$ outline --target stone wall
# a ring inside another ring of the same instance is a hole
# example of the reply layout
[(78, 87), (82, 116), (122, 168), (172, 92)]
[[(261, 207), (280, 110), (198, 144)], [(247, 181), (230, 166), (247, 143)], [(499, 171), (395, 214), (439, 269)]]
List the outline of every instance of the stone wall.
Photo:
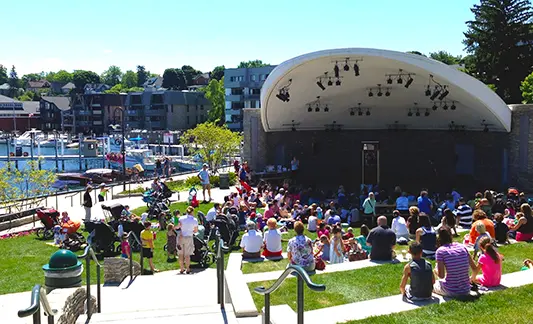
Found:
[[(129, 259), (121, 258), (104, 258), (104, 283), (121, 283), (125, 277), (129, 276)], [(140, 265), (135, 261), (133, 261), (133, 270), (134, 276), (140, 275)]]
[(243, 137), (244, 143), (242, 156), (244, 161), (248, 161), (253, 170), (261, 170), (265, 168), (266, 164), (267, 144), (266, 140), (267, 132), (266, 134), (261, 123), (261, 116), (260, 109), (250, 108), (248, 109), (243, 109)]
[[(80, 315), (86, 313), (85, 305), (86, 303), (86, 292), (85, 288), (78, 288), (73, 294), (68, 297), (62, 310), (62, 313), (58, 320), (57, 324), (74, 324)], [(92, 295), (90, 305), (91, 305), (92, 313), (95, 313), (97, 309), (96, 298)]]
[[(512, 112), (512, 129), (509, 135), (509, 174), (511, 183), (517, 186), (520, 190), (527, 191), (533, 191), (533, 105), (510, 105)], [(525, 155), (524, 159), (528, 158), (524, 169), (524, 166), (521, 162), (520, 149), (521, 145)], [(521, 136), (522, 132), (528, 133), (521, 137)], [(526, 129), (520, 127), (525, 125)]]

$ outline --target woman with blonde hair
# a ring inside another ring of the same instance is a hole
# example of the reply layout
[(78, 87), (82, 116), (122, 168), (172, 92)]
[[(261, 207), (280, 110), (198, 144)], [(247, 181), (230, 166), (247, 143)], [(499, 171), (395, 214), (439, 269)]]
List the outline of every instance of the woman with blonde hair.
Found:
[(518, 223), (510, 228), (510, 230), (516, 231), (516, 241), (531, 241), (533, 238), (533, 218), (531, 206), (526, 203), (520, 206), (520, 210), (523, 216), (518, 219)]
[(409, 217), (407, 220), (407, 226), (409, 230), (409, 238), (411, 239), (415, 239), (416, 235), (416, 231), (421, 227), (420, 223), (419, 218), (420, 211), (418, 207), (414, 206), (413, 206), (409, 208)]

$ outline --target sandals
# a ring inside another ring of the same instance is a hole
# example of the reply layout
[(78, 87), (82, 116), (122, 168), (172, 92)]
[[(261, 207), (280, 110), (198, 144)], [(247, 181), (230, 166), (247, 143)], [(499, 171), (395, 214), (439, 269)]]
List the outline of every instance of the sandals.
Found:
[(191, 274), (191, 270), (187, 270), (186, 273), (187, 274)]
[(181, 271), (178, 273), (183, 274), (186, 272), (184, 270), (179, 270)]

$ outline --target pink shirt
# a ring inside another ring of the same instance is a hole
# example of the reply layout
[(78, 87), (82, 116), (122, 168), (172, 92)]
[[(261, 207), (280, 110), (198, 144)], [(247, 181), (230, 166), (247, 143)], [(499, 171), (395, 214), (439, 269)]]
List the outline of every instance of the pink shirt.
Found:
[(502, 268), (501, 255), (500, 257), (499, 263), (496, 263), (489, 255), (485, 253), (479, 258), (479, 262), (481, 265), (481, 269), (483, 273), (482, 275), (478, 277), (480, 284), (486, 287), (491, 287), (498, 286), (500, 283), (502, 272)]
[(270, 218), (275, 216), (275, 214), (271, 209), (267, 209), (267, 211), (266, 209), (263, 216), (264, 216), (263, 218), (267, 220)]
[(323, 235), (327, 236), (329, 239), (330, 235), (330, 234), (328, 230), (326, 229), (322, 230), (318, 230), (317, 235), (318, 239), (319, 238)]
[(131, 251), (130, 245), (128, 241), (122, 241), (121, 244), (121, 250), (122, 254), (127, 255), (128, 255), (132, 252)]

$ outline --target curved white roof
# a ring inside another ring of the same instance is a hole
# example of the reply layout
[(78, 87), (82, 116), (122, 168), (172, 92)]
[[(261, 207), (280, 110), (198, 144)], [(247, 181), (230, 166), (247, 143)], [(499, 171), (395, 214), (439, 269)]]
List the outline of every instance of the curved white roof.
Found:
[[(293, 127), (299, 130), (323, 130), (332, 124), (341, 125), (342, 129), (386, 129), (396, 124), (409, 129), (449, 129), (451, 124), (470, 130), (483, 130), (486, 124), (491, 131), (509, 132), (511, 128), (511, 111), (499, 96), (480, 81), (452, 67), (420, 55), (384, 50), (360, 48), (347, 48), (320, 51), (302, 55), (284, 62), (275, 68), (264, 83), (261, 93), (262, 121), (265, 131), (287, 131)], [(443, 101), (432, 101), (424, 94), (429, 84), (433, 91), (435, 84), (431, 79), (430, 74), (438, 84), (445, 86), (450, 91)], [(388, 74), (399, 74), (402, 68), (403, 84), (398, 84), (395, 79), (392, 84), (387, 84)], [(291, 100), (284, 102), (276, 97), (280, 90), (287, 85)], [(334, 65), (339, 62), (341, 86), (335, 86)], [(320, 95), (320, 112), (315, 112), (315, 103), (312, 112), (308, 112), (309, 103), (317, 99)], [(390, 96), (377, 96), (377, 84), (381, 84), (382, 92), (390, 91)], [(325, 90), (319, 88), (316, 81), (327, 72), (328, 77), (322, 80)], [(356, 77), (352, 66), (357, 59), (361, 75)], [(414, 80), (409, 88), (404, 88), (408, 73)], [(443, 110), (444, 103), (449, 107), (455, 103), (456, 110)], [(343, 70), (347, 58), (349, 58), (350, 71)], [(358, 116), (358, 107), (362, 107), (363, 115)], [(329, 77), (332, 77), (333, 85), (328, 87)], [(368, 92), (372, 87), (374, 96), (369, 97)], [(328, 113), (323, 110), (326, 104), (329, 109)], [(435, 103), (438, 107), (436, 111), (432, 109)], [(351, 115), (351, 107), (355, 111), (355, 115)], [(370, 116), (366, 115), (366, 110), (370, 110)], [(420, 117), (415, 116), (418, 109)], [(430, 116), (424, 116), (427, 110)], [(410, 110), (414, 115), (408, 116)]]

